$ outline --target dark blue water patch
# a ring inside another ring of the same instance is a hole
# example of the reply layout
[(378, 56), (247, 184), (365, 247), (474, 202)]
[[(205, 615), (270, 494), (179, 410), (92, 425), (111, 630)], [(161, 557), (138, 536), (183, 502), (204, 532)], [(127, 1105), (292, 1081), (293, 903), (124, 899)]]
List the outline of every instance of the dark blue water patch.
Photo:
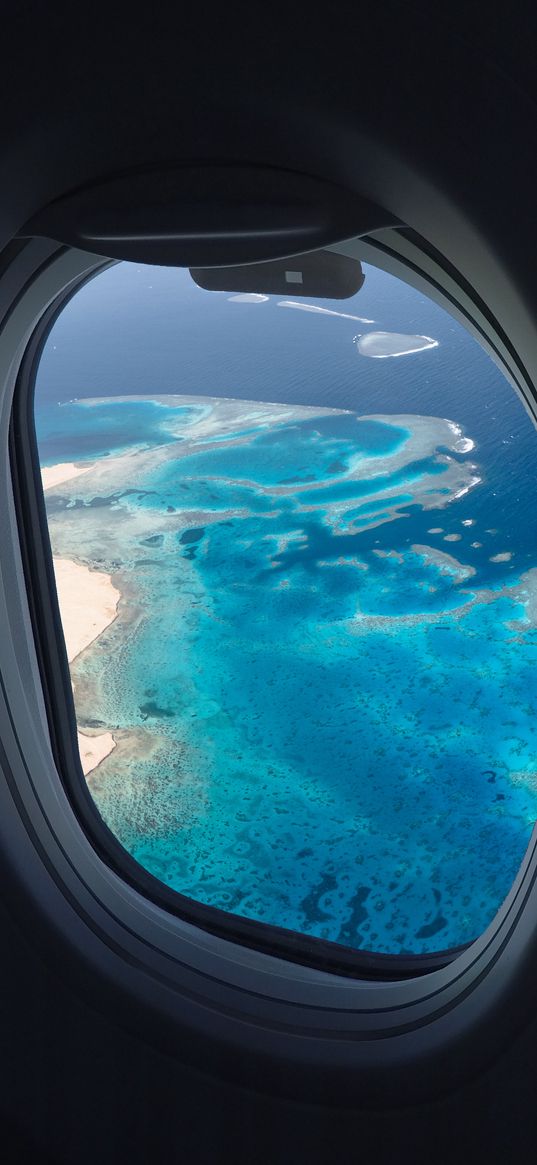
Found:
[(230, 482), (218, 477), (198, 478), (189, 478), (188, 483), (182, 482), (183, 466), (183, 459), (176, 461), (170, 461), (146, 475), (146, 482), (157, 486), (159, 490), (147, 491), (147, 495), (141, 503), (142, 508), (161, 510), (163, 508), (167, 511), (170, 505), (176, 510), (190, 509), (200, 511), (206, 511), (216, 514), (231, 510), (251, 511), (261, 515), (270, 513), (276, 508), (281, 511), (292, 511), (295, 507), (295, 497), (282, 495), (276, 497), (268, 492), (261, 492), (256, 485), (251, 486), (240, 482)]
[[(209, 593), (214, 593), (222, 583), (230, 590), (230, 604), (234, 603), (234, 589), (238, 583), (254, 585), (261, 595), (265, 589), (273, 607), (275, 625), (295, 620), (297, 604), (305, 617), (312, 616), (316, 609), (327, 622), (340, 621), (353, 616), (358, 606), (364, 615), (382, 616), (444, 613), (466, 605), (473, 595), (465, 588), (454, 586), (452, 577), (433, 564), (424, 565), (422, 557), (407, 550), (401, 563), (395, 558), (379, 558), (376, 554), (364, 552), (359, 533), (337, 534), (311, 517), (301, 525), (301, 541), (290, 541), (286, 547), (272, 553), (265, 537), (259, 539), (257, 525), (252, 521), (242, 522), (241, 539), (250, 544), (247, 550), (223, 537), (215, 527), (211, 530), (207, 555), (199, 568)], [(344, 560), (357, 559), (368, 568), (363, 570), (353, 562)], [(275, 592), (280, 579), (285, 579), (285, 585)], [(248, 614), (241, 610), (241, 618), (248, 618)]]
[(186, 407), (171, 408), (148, 400), (121, 402), (111, 401), (96, 405), (86, 406), (81, 402), (43, 403), (38, 392), (36, 399), (35, 418), (41, 465), (51, 465), (65, 460), (76, 461), (100, 458), (129, 447), (141, 444), (147, 446), (170, 444), (178, 439), (166, 426), (178, 425), (194, 415), (194, 410)]
[(198, 545), (205, 535), (205, 528), (190, 528), (183, 532), (179, 537), (179, 544), (188, 547), (184, 552), (183, 558), (188, 561), (196, 561)]
[(345, 520), (350, 521), (363, 515), (368, 515), (374, 513), (380, 508), (385, 506), (396, 507), (406, 504), (412, 504), (414, 499), (412, 494), (400, 494), (396, 495), (392, 495), (387, 499), (364, 503), (354, 508), (345, 510)]
[[(314, 474), (306, 474), (302, 476), (299, 473), (293, 477), (281, 479), (276, 485), (308, 484), (316, 480)], [(342, 473), (349, 467), (342, 462), (337, 462), (338, 469), (333, 470), (328, 466), (327, 473), (333, 472)]]
[(181, 470), (186, 475), (205, 475), (249, 479), (265, 486), (282, 484), (291, 477), (295, 480), (299, 477), (322, 481), (345, 472), (349, 458), (362, 455), (379, 456), (394, 452), (409, 438), (408, 430), (378, 422), (362, 422), (353, 416), (340, 418), (322, 418), (285, 425), (280, 423), (270, 432), (263, 431), (246, 445), (193, 452), (182, 459)]
[[(378, 476), (373, 479), (353, 479), (328, 485), (318, 490), (304, 490), (288, 495), (261, 493), (256, 485), (250, 486), (227, 481), (218, 477), (189, 479), (190, 504), (193, 509), (206, 510), (216, 513), (233, 509), (243, 510), (262, 515), (270, 515), (275, 511), (285, 514), (296, 512), (298, 522), (302, 522), (300, 506), (313, 504), (322, 508), (333, 502), (355, 500), (418, 481), (426, 474), (439, 477), (447, 467), (433, 458), (413, 462), (389, 475)], [(169, 463), (148, 476), (148, 482), (158, 485), (161, 494), (154, 491), (155, 497), (150, 496), (150, 491), (142, 504), (147, 508), (165, 509), (178, 500), (177, 490), (181, 487), (180, 475), (184, 472), (183, 461), (187, 459)], [(414, 540), (424, 540), (424, 520), (413, 532)], [(249, 471), (251, 475), (262, 476), (252, 458), (249, 458)], [(400, 494), (395, 504), (390, 497), (381, 504), (389, 507), (402, 504)], [(350, 511), (359, 518), (359, 506)], [(401, 495), (406, 497), (411, 505), (411, 495)], [(390, 536), (393, 545), (393, 531), (390, 529)], [(433, 492), (441, 492), (441, 486)], [(422, 516), (421, 507), (416, 508)], [(430, 523), (430, 517), (425, 520)]]
[(366, 479), (353, 479), (326, 486), (322, 491), (307, 490), (300, 493), (300, 502), (306, 504), (312, 504), (316, 502), (327, 503), (350, 500), (375, 493), (380, 493), (398, 486), (403, 486), (419, 480), (427, 475), (440, 475), (448, 470), (448, 464), (437, 461), (434, 456), (411, 462), (391, 473)]
[(191, 528), (186, 530), (180, 535), (179, 540), (180, 543), (186, 545), (192, 543), (198, 543), (203, 537), (205, 533), (204, 528)]
[[(390, 455), (398, 451), (411, 434), (409, 430), (389, 420), (368, 420), (353, 412), (349, 412), (317, 417), (293, 423), (299, 442), (307, 443), (312, 439), (317, 443), (320, 439), (323, 459), (334, 443), (337, 449), (339, 442), (348, 443), (352, 454), (364, 454), (371, 457)], [(288, 427), (282, 425), (263, 433), (260, 439), (262, 444), (279, 443), (281, 431)], [(332, 469), (327, 468), (327, 472), (340, 473), (344, 470), (336, 464)]]

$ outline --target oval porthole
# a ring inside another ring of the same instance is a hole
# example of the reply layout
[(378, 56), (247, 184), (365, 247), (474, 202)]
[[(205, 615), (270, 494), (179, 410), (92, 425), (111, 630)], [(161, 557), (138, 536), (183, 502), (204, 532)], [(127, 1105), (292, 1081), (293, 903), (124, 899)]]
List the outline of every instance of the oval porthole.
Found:
[(399, 957), (426, 956), (465, 945), (484, 931), (512, 886), (537, 816), (537, 756), (532, 725), (537, 696), (533, 667), (537, 631), (534, 480), (535, 426), (506, 378), (463, 327), (425, 295), (367, 263), (361, 289), (348, 300), (202, 289), (186, 271), (119, 263), (100, 274), (71, 298), (49, 333), (36, 374), (35, 421), (50, 536), (79, 732), (81, 764), (96, 810), (131, 858), (170, 891), (211, 909), (355, 952)]

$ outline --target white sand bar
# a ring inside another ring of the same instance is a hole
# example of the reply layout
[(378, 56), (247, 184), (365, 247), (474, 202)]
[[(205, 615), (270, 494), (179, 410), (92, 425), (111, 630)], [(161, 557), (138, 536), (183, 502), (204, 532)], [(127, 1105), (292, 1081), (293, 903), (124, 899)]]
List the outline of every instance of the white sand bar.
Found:
[(283, 300), (278, 302), (277, 306), (291, 308), (327, 316), (338, 317), (352, 320), (368, 324), (374, 323), (375, 321), (367, 318), (314, 305), (306, 304), (288, 300)]
[(69, 662), (71, 662), (115, 619), (120, 593), (113, 585), (109, 575), (92, 570), (88, 567), (66, 559), (54, 558), (54, 567), (62, 622)]
[(80, 465), (73, 463), (60, 463), (53, 466), (41, 468), (42, 481), (44, 490), (77, 477), (81, 474), (88, 472), (92, 465)]
[(107, 732), (93, 736), (86, 735), (78, 731), (77, 733), (79, 750), (82, 769), (85, 776), (94, 770), (113, 750), (117, 746), (111, 732)]
[[(53, 560), (61, 616), (69, 664), (115, 619), (120, 593), (113, 585), (110, 576), (69, 560), (57, 558)], [(83, 773), (87, 775), (116, 747), (112, 733), (107, 732), (94, 736), (78, 732), (79, 751)]]
[(408, 355), (437, 347), (438, 341), (430, 337), (419, 335), (411, 335), (378, 331), (369, 333), (363, 336), (356, 337), (356, 346), (360, 355), (380, 359)]

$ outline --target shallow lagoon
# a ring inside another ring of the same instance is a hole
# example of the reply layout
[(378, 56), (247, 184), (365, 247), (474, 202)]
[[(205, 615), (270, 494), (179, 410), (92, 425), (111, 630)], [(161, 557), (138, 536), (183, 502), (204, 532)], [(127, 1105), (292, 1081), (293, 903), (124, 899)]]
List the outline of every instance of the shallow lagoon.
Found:
[[(406, 414), (358, 418), (354, 412), (205, 398), (180, 397), (157, 398), (166, 415), (162, 442), (138, 421), (136, 449), (96, 461), (92, 471), (46, 494), (54, 550), (110, 570), (124, 597), (118, 620), (73, 666), (78, 721), (114, 729), (119, 746), (90, 778), (90, 789), (105, 820), (140, 863), (182, 893), (231, 911), (364, 949), (426, 952), (467, 941), (483, 930), (512, 884), (537, 814), (533, 734), (534, 581), (531, 569), (521, 581), (508, 562), (490, 568), (491, 551), (503, 552), (477, 518), (467, 525), (470, 501), (482, 488), (471, 437), (443, 419)], [(101, 404), (84, 402), (84, 425), (102, 417)], [(117, 398), (113, 409), (133, 410), (132, 400)]]

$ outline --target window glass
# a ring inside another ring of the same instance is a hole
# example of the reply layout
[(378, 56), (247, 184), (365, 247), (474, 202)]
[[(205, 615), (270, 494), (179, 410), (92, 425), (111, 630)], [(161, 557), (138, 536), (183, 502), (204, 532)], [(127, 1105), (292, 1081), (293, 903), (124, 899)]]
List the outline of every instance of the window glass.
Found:
[(369, 265), (357, 296), (334, 301), (203, 291), (186, 271), (119, 264), (100, 274), (71, 300), (51, 330), (38, 370), (35, 415), (52, 549), (78, 722), (82, 766), (97, 809), (125, 848), (151, 873), (182, 894), (232, 913), (364, 950), (388, 953), (427, 953), (470, 941), (487, 926), (512, 884), (537, 815), (536, 709), (537, 581), (534, 424), (502, 374), (467, 332), (424, 295)]

